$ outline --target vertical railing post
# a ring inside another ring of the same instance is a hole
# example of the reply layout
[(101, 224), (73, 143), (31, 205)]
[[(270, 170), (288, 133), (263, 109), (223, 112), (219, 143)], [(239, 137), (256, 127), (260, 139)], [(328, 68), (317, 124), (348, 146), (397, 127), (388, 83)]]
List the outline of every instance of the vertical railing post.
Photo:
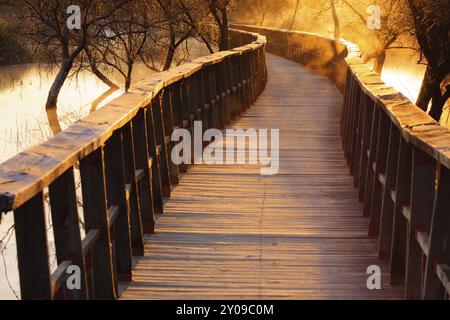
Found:
[(348, 68), (347, 71), (345, 90), (344, 93), (343, 106), (341, 114), (340, 127), (340, 132), (342, 140), (342, 144), (345, 152), (345, 141), (344, 139), (346, 131), (346, 124), (347, 126), (346, 119), (350, 102), (350, 93), (351, 75), (350, 68)]
[(157, 142), (156, 137), (157, 135), (155, 131), (155, 121), (153, 115), (153, 106), (145, 108), (145, 117), (146, 121), (147, 133), (147, 143), (149, 151), (149, 155), (152, 160), (152, 164), (151, 168), (152, 172), (152, 181), (153, 203), (154, 213), (163, 213), (163, 195), (161, 181), (161, 174), (160, 163), (161, 161)]
[(199, 89), (201, 100), (202, 115), (203, 127), (203, 132), (211, 128), (211, 122), (212, 112), (210, 92), (209, 81), (210, 81), (208, 69), (204, 67), (200, 72), (200, 82)]
[(362, 106), (364, 109), (364, 122), (362, 132), (361, 150), (359, 164), (359, 183), (358, 198), (360, 202), (363, 202), (366, 193), (367, 177), (367, 168), (369, 159), (368, 154), (370, 143), (372, 124), (375, 113), (376, 104), (370, 99), (366, 95), (366, 99), (362, 99)]
[(72, 264), (80, 267), (81, 285), (81, 290), (69, 290), (63, 285), (64, 295), (66, 299), (88, 299), (88, 285), (85, 267), (85, 261), (82, 249), (82, 243), (80, 231), (74, 173), (72, 166), (49, 186), (49, 194), (53, 228), (53, 232), (58, 266), (66, 260), (72, 261)]
[(83, 210), (86, 233), (93, 229), (98, 229), (100, 233), (100, 237), (95, 247), (95, 253), (93, 257), (94, 295), (95, 299), (115, 299), (118, 293), (117, 290), (116, 276), (114, 273), (114, 268), (112, 255), (112, 244), (109, 226), (109, 214), (107, 205), (104, 164), (103, 152), (103, 148), (99, 148), (84, 158), (80, 162), (80, 168), (83, 199)]
[(232, 81), (233, 85), (232, 90), (232, 104), (231, 119), (234, 120), (240, 113), (240, 109), (239, 88), (238, 83), (239, 85), (239, 81), (238, 62), (239, 56), (235, 54), (232, 58), (232, 62), (231, 62), (233, 70), (232, 73)]
[(406, 242), (406, 297), (409, 299), (418, 299), (421, 297), (422, 281), (422, 264), (424, 253), (416, 240), (417, 233), (422, 231), (429, 230), (429, 228), (435, 195), (436, 165), (435, 160), (417, 148), (413, 148), (412, 153), (411, 187), (410, 206), (403, 208), (404, 217), (405, 211), (409, 210), (409, 214), (406, 215), (407, 230), (408, 230)]
[(354, 153), (353, 168), (354, 184), (355, 188), (359, 188), (360, 180), (359, 181), (361, 168), (360, 163), (361, 159), (361, 155), (363, 151), (363, 142), (364, 134), (365, 120), (367, 109), (366, 102), (367, 104), (367, 95), (361, 89), (360, 98), (358, 104), (358, 111), (359, 115), (358, 120), (358, 128), (355, 134), (356, 138), (356, 144)]
[(384, 187), (382, 191), (382, 197), (380, 223), (379, 249), (378, 251), (380, 259), (387, 259), (390, 257), (390, 253), (392, 242), (392, 238), (394, 211), (394, 203), (391, 194), (396, 188), (396, 181), (398, 166), (398, 157), (399, 151), (400, 133), (396, 126), (391, 121), (388, 145), (387, 160)]
[(378, 236), (380, 231), (380, 221), (383, 185), (380, 180), (380, 177), (385, 176), (387, 159), (390, 124), (390, 119), (384, 112), (380, 110), (378, 132), (376, 139), (376, 147), (375, 162), (371, 164), (373, 170), (372, 187), (372, 193), (370, 203), (369, 230), (369, 236)]
[(399, 155), (397, 165), (396, 190), (390, 193), (394, 203), (394, 213), (391, 250), (390, 251), (390, 269), (391, 283), (396, 284), (402, 283), (405, 276), (406, 246), (407, 225), (403, 215), (404, 208), (410, 205), (412, 153), (412, 147), (404, 138), (400, 136), (399, 151)]
[(140, 109), (138, 113), (132, 121), (133, 139), (133, 148), (135, 156), (135, 171), (136, 181), (138, 185), (139, 191), (140, 206), (144, 233), (153, 233), (155, 220), (154, 217), (153, 201), (152, 186), (152, 160), (149, 156), (147, 141), (147, 131), (145, 113), (145, 109)]
[(438, 263), (444, 262), (448, 263), (450, 259), (450, 252), (449, 248), (450, 242), (449, 238), (450, 234), (450, 216), (449, 212), (450, 204), (450, 169), (440, 164), (438, 173), (437, 186), (431, 220), (428, 244), (428, 253), (425, 266), (424, 277), (424, 284), (422, 294), (422, 298), (427, 299), (443, 299), (445, 291), (441, 282), (436, 273), (436, 267)]
[(354, 77), (351, 77), (349, 84), (349, 96), (345, 122), (346, 123), (345, 128), (346, 132), (343, 140), (345, 156), (349, 165), (350, 163), (351, 141), (352, 136), (353, 132), (353, 124), (352, 120), (353, 118), (353, 114), (355, 110), (356, 85)]
[[(364, 198), (364, 203), (363, 212), (364, 216), (370, 216), (371, 208), (372, 193), (373, 189), (374, 181), (373, 179), (376, 178), (374, 170), (374, 164), (376, 160), (377, 154), (378, 139), (380, 120), (380, 108), (375, 104), (372, 120), (370, 139), (368, 150), (368, 159), (366, 169), (366, 182)], [(373, 232), (369, 229), (369, 233)]]
[(131, 244), (133, 256), (142, 256), (144, 252), (144, 242), (142, 221), (141, 206), (140, 202), (138, 181), (136, 181), (136, 170), (135, 157), (133, 147), (134, 146), (132, 130), (132, 124), (130, 121), (122, 128), (124, 167), (126, 190), (129, 200), (130, 212)]
[(217, 74), (217, 70), (218, 64), (213, 65), (208, 67), (209, 77), (209, 83), (208, 83), (210, 90), (209, 95), (209, 99), (211, 106), (211, 128), (217, 129), (219, 128), (220, 108), (220, 101), (221, 97), (218, 91), (216, 79), (218, 75)]
[(350, 173), (355, 176), (356, 166), (358, 155), (358, 144), (361, 145), (359, 140), (360, 136), (359, 134), (361, 126), (360, 116), (361, 114), (361, 108), (360, 106), (361, 98), (363, 94), (361, 88), (357, 85), (354, 96), (354, 102), (353, 113), (351, 121), (352, 125), (352, 133), (350, 141), (349, 164), (350, 169)]
[(240, 115), (245, 109), (245, 102), (244, 98), (245, 94), (245, 76), (243, 68), (243, 55), (245, 54), (239, 54), (241, 55), (237, 56), (238, 83), (237, 85), (238, 91), (239, 110), (238, 115)]
[(217, 129), (223, 129), (224, 125), (226, 94), (224, 88), (224, 83), (226, 80), (226, 71), (224, 67), (225, 65), (225, 57), (224, 60), (217, 64), (216, 69), (216, 74), (215, 76), (216, 84), (215, 84), (217, 92), (218, 100), (218, 114)]
[(233, 110), (233, 91), (232, 93), (233, 85), (233, 75), (232, 59), (231, 57), (227, 57), (225, 61), (226, 81), (225, 85), (225, 89), (227, 96), (225, 104), (224, 117), (224, 126), (229, 124), (231, 122)]
[(171, 160), (171, 155), (174, 144), (171, 140), (172, 133), (175, 128), (174, 121), (174, 116), (172, 107), (172, 103), (173, 99), (172, 96), (173, 92), (171, 91), (174, 89), (169, 87), (164, 89), (162, 96), (162, 109), (164, 124), (165, 135), (164, 139), (166, 146), (166, 152), (169, 170), (170, 180), (170, 185), (177, 185), (179, 182), (179, 170), (178, 165), (174, 164)]
[(107, 142), (104, 148), (104, 150), (107, 197), (108, 209), (117, 206), (119, 210), (117, 219), (112, 227), (114, 232), (115, 242), (115, 262), (118, 281), (125, 281), (127, 282), (132, 280), (132, 254), (130, 224), (130, 205), (127, 198), (124, 165), (124, 161), (122, 144), (123, 144), (121, 131), (117, 130)]
[(14, 211), (15, 232), (17, 247), (17, 254), (21, 294), (21, 298), (25, 300), (36, 299), (51, 299), (50, 274), (47, 237), (45, 217), (43, 192), (40, 192)]
[(170, 197), (171, 191), (170, 177), (169, 166), (169, 155), (166, 141), (165, 128), (165, 124), (162, 103), (162, 93), (161, 93), (153, 100), (151, 109), (153, 114), (154, 124), (155, 139), (157, 144), (157, 149), (159, 157), (159, 166), (161, 182), (162, 192), (163, 197)]

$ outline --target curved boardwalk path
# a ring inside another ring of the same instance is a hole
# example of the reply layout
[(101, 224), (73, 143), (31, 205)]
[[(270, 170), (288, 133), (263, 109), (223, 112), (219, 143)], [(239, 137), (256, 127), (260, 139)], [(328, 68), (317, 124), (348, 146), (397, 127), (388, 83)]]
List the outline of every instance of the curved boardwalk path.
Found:
[[(293, 299), (401, 298), (401, 288), (388, 286), (388, 266), (377, 259), (377, 240), (367, 237), (367, 219), (362, 217), (362, 209), (341, 149), (339, 126), (342, 96), (329, 80), (293, 62), (267, 54), (269, 73), (267, 88), (258, 101), (232, 126), (240, 128), (280, 128), (280, 170), (278, 175), (262, 177), (256, 166), (194, 166), (183, 177), (165, 206), (165, 214), (159, 217), (155, 234), (147, 237), (145, 257), (137, 259), (133, 282), (122, 293), (122, 299)], [(382, 290), (368, 290), (366, 268), (374, 264), (380, 265), (383, 272)]]

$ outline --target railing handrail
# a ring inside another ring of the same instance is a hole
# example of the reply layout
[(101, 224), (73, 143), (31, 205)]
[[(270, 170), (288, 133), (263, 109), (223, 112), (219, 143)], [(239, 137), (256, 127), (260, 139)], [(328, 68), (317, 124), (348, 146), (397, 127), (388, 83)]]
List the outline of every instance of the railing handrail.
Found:
[(241, 55), (247, 52), (257, 50), (266, 44), (266, 38), (258, 34), (239, 30), (231, 29), (231, 31), (254, 37), (254, 42), (239, 47), (205, 56), (163, 72), (152, 75), (143, 81), (133, 86), (129, 91), (107, 103), (104, 107), (77, 121), (61, 132), (42, 143), (19, 153), (0, 165), (0, 212), (9, 212), (19, 207), (39, 192), (50, 185), (53, 181), (68, 169), (102, 145), (110, 138), (114, 131), (127, 123), (144, 107), (165, 88), (173, 83), (189, 76), (212, 64), (216, 64), (231, 56)]

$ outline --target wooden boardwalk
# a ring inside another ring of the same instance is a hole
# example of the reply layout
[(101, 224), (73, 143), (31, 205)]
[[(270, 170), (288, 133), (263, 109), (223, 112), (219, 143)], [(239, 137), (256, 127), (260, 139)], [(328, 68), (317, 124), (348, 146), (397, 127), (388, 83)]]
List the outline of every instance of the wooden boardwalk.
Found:
[[(377, 239), (367, 237), (367, 220), (363, 215), (341, 147), (339, 128), (342, 96), (331, 82), (296, 63), (267, 54), (269, 74), (267, 88), (255, 104), (232, 126), (240, 128), (280, 128), (280, 170), (277, 176), (260, 176), (258, 167), (241, 165), (229, 166), (193, 166), (183, 177), (165, 206), (165, 214), (158, 218), (155, 234), (146, 237), (145, 256), (136, 260), (132, 283), (123, 290), (122, 299), (346, 299), (382, 299), (401, 298), (402, 288), (388, 286), (388, 266), (377, 258)], [(380, 266), (383, 273), (382, 290), (368, 290), (366, 268), (374, 264)]]

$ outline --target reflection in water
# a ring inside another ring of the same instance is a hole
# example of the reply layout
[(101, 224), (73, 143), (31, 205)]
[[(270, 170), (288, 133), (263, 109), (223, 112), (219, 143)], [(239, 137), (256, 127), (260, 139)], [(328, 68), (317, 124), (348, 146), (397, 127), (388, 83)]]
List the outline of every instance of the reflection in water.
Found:
[[(2, 79), (0, 87), (0, 99), (2, 103), (0, 107), (0, 142), (4, 145), (0, 146), (4, 152), (0, 156), (0, 163), (23, 149), (41, 142), (51, 135), (47, 122), (44, 108), (47, 95), (55, 74), (56, 70), (44, 70), (34, 65), (25, 66), (0, 67), (0, 72)], [(99, 92), (107, 88), (91, 74), (83, 73), (76, 79), (68, 80), (61, 92), (58, 112), (62, 126), (67, 126), (78, 118), (87, 114), (89, 110), (89, 102), (94, 99)]]
[[(416, 64), (419, 58), (417, 53), (405, 50), (391, 50), (382, 74), (382, 80), (402, 93), (414, 103), (416, 102), (425, 72), (427, 66), (420, 64)], [(441, 125), (445, 126), (450, 128), (450, 100), (444, 107), (440, 121)]]
[(409, 71), (400, 71), (393, 69), (387, 69), (383, 71), (382, 80), (402, 93), (406, 97), (414, 103), (417, 99), (420, 89), (423, 75)]
[(415, 102), (419, 93), (423, 77), (426, 69), (425, 65), (421, 65), (417, 64), (418, 58), (417, 52), (403, 49), (399, 50), (388, 50), (387, 60), (382, 73), (382, 80), (402, 93), (415, 104)]

